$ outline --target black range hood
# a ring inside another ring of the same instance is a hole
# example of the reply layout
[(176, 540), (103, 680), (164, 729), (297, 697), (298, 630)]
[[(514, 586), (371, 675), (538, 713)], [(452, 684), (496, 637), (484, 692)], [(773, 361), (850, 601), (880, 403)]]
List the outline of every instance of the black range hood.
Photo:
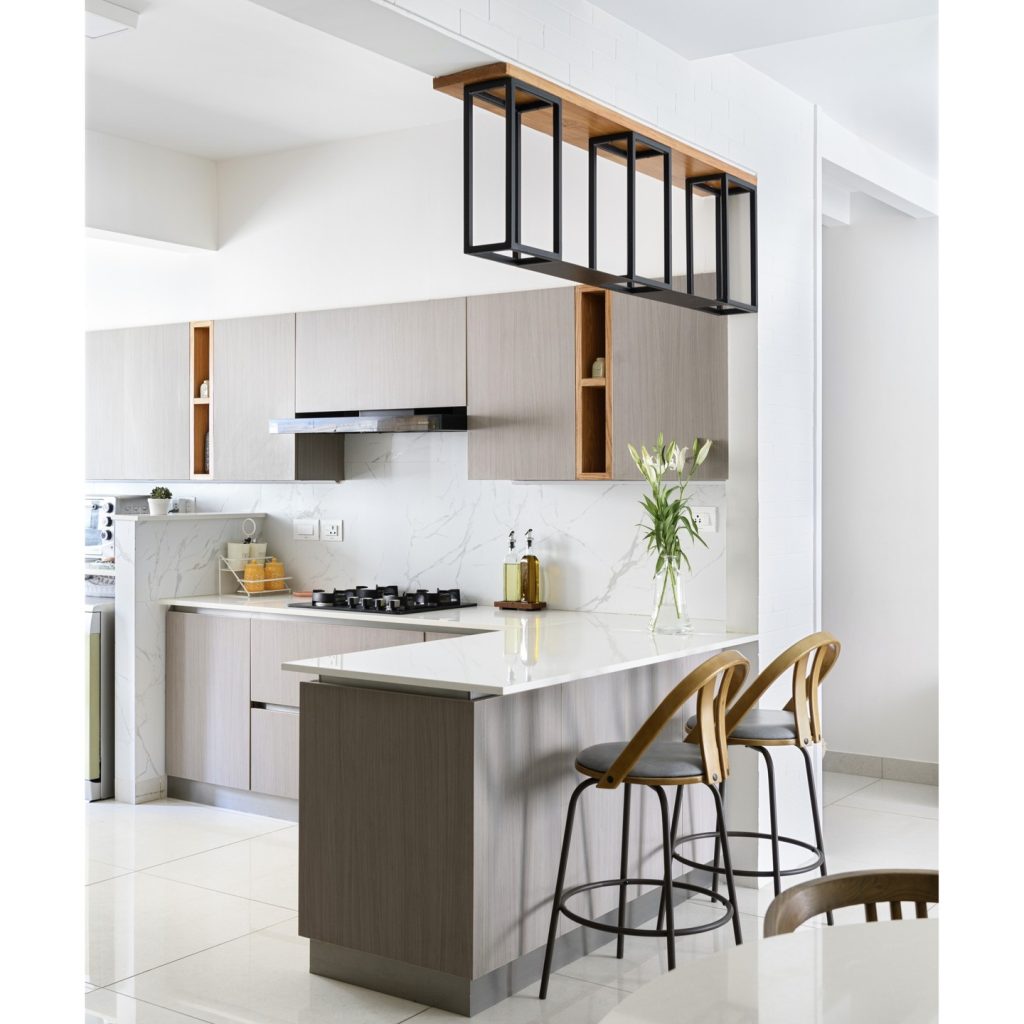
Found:
[(370, 410), (338, 412), (302, 413), (293, 418), (269, 420), (269, 431), (273, 434), (359, 433), (382, 433), (464, 431), (468, 428), (466, 407)]

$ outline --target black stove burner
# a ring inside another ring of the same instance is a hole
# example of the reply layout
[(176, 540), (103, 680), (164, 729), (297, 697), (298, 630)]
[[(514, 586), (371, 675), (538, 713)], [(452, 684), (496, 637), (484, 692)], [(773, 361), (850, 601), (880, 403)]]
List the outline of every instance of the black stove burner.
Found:
[(371, 612), (391, 614), (408, 614), (417, 612), (452, 608), (475, 607), (475, 603), (462, 603), (460, 590), (456, 588), (439, 590), (431, 592), (424, 589), (400, 593), (398, 586), (370, 587), (360, 585), (353, 588), (331, 591), (313, 590), (311, 602), (291, 602), (288, 607)]

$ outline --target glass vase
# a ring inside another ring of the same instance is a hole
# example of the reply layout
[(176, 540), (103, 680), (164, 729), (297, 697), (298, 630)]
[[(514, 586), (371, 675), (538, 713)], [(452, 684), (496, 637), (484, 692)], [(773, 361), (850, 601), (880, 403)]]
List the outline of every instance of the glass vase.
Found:
[(676, 567), (667, 567), (654, 577), (654, 602), (650, 625), (651, 632), (666, 634), (682, 635), (692, 633), (693, 627), (686, 607), (682, 574)]

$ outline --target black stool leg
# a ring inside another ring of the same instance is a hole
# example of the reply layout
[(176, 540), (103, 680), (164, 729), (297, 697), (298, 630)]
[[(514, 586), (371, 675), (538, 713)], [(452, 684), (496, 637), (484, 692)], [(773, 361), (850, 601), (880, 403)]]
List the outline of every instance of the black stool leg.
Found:
[(733, 921), (734, 935), (737, 945), (742, 944), (742, 933), (729, 845), (723, 800), (718, 788), (713, 785), (708, 784), (708, 788), (712, 791), (716, 805), (718, 828), (720, 839), (729, 898), (733, 911)]
[[(671, 847), (673, 852), (675, 849), (675, 844), (678, 828), (678, 824), (681, 812), (682, 786), (677, 786), (674, 802), (672, 820), (670, 830)], [(657, 931), (663, 928), (665, 912), (665, 897), (663, 892), (659, 907), (659, 911), (657, 921)]]
[(578, 785), (571, 796), (568, 808), (553, 903), (539, 996), (542, 1000), (546, 998), (549, 980), (559, 913), (561, 903), (576, 807), (580, 796), (585, 789), (596, 784), (596, 779), (586, 779)]
[(625, 915), (627, 888), (626, 884), (628, 861), (628, 847), (630, 812), (631, 785), (627, 783), (623, 786), (624, 790), (620, 870), (620, 885), (618, 919), (618, 929), (616, 957), (621, 960), (624, 955), (624, 935), (622, 930), (625, 925)]
[(672, 893), (673, 869), (673, 862), (668, 807), (667, 799), (661, 786), (653, 786), (657, 793), (661, 809), (664, 855), (664, 866), (663, 901), (666, 907), (668, 969), (673, 970), (676, 964), (675, 957), (674, 913)]
[[(805, 747), (799, 747), (804, 758), (814, 827), (816, 844), (821, 854), (820, 874), (823, 878), (827, 875), (822, 827), (819, 812), (812, 760), (809, 749)], [(828, 925), (834, 925), (834, 917), (832, 911), (828, 911), (826, 917)]]
[(774, 892), (777, 897), (781, 892), (781, 881), (779, 835), (774, 767), (773, 761), (767, 748), (763, 747), (755, 747), (765, 760), (767, 772), (769, 800)]
[[(714, 869), (712, 883), (712, 890), (716, 895), (718, 891), (720, 874), (718, 870), (721, 850), (721, 836), (716, 832), (714, 854)], [(719, 784), (719, 790), (724, 811), (726, 795), (725, 786), (726, 784), (724, 780)]]

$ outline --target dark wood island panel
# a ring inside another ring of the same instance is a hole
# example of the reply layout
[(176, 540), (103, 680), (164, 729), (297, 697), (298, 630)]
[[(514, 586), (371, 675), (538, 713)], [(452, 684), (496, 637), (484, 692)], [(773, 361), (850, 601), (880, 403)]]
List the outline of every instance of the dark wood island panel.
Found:
[[(463, 694), (383, 689), (357, 680), (301, 683), (299, 932), (311, 939), (310, 971), (471, 1016), (539, 977), (566, 806), (578, 778), (573, 755), (588, 744), (631, 736), (670, 688), (707, 655), (502, 696), (472, 699)], [(582, 802), (566, 883), (618, 876), (622, 799), (618, 793), (588, 793)], [(660, 876), (660, 825), (654, 793), (635, 792), (629, 874)], [(565, 964), (608, 940), (563, 920), (555, 965)], [(685, 793), (686, 831), (704, 831), (714, 824), (709, 793)], [(610, 887), (581, 897), (580, 910), (589, 916), (613, 915), (618, 893)], [(659, 894), (654, 888), (641, 895), (631, 891), (638, 921), (654, 915)]]

